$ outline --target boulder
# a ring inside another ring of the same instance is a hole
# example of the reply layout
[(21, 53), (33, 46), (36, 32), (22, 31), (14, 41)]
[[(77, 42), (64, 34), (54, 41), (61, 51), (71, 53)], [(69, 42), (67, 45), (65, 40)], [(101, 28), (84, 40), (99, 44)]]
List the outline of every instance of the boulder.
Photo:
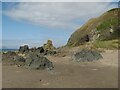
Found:
[(78, 52), (75, 54), (74, 55), (72, 59), (79, 62), (80, 61), (91, 61), (98, 60), (103, 58), (101, 54), (99, 52), (91, 50), (84, 49), (82, 50), (79, 52)]
[(23, 45), (25, 46), (20, 46), (19, 50), (18, 51), (18, 52), (23, 54), (24, 53), (30, 52), (29, 51), (29, 46), (27, 45)]
[(52, 62), (50, 61), (45, 57), (42, 56), (44, 55), (33, 53), (28, 53), (27, 57), (26, 55), (25, 67), (29, 69), (47, 69), (52, 70), (54, 68)]

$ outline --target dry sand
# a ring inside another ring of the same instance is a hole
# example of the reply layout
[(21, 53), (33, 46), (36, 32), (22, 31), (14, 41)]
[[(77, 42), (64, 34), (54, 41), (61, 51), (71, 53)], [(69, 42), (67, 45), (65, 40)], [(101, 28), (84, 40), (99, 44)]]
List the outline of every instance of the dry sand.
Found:
[(3, 78), (2, 84), (3, 88), (114, 88), (118, 87), (118, 54), (117, 50), (106, 50), (106, 51), (102, 53), (104, 59), (102, 59), (99, 61), (89, 62), (85, 62), (79, 63), (71, 61), (71, 56), (67, 56), (63, 57), (55, 56), (57, 57), (51, 56), (47, 57), (48, 59), (52, 61), (55, 67), (53, 71), (41, 70), (32, 70), (24, 69), (21, 67), (17, 67), (13, 65), (12, 66), (5, 62), (3, 62), (3, 74), (2, 72)]

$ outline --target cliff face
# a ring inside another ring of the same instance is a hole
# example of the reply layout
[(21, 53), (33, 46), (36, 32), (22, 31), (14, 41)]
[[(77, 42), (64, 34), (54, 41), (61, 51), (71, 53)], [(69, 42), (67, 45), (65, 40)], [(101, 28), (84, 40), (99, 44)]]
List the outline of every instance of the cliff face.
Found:
[(120, 10), (119, 8), (116, 8), (112, 9), (106, 12), (100, 16), (96, 18), (91, 19), (80, 28), (73, 33), (70, 37), (67, 43), (67, 46), (78, 46), (85, 43), (86, 42), (88, 42), (94, 40), (110, 40), (117, 39), (118, 37), (118, 11)]

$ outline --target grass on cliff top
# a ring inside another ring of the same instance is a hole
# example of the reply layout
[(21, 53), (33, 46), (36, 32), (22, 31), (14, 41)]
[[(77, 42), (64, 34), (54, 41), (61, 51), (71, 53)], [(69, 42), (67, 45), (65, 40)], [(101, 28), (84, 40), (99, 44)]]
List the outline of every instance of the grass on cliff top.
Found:
[(115, 39), (113, 40), (102, 41), (88, 42), (84, 43), (86, 44), (80, 45), (79, 44), (79, 48), (84, 49), (91, 49), (96, 50), (100, 49), (109, 50), (114, 50), (119, 49), (120, 46), (119, 41), (120, 40)]
[(110, 49), (119, 49), (120, 45), (119, 44), (119, 40), (110, 40), (108, 41), (97, 41), (93, 43), (93, 47), (95, 48), (99, 48)]

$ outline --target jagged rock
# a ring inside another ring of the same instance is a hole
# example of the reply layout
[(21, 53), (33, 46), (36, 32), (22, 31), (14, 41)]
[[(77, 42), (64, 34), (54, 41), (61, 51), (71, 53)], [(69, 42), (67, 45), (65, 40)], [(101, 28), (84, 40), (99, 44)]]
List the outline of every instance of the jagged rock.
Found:
[(26, 57), (25, 67), (29, 69), (46, 69), (46, 68), (50, 70), (52, 70), (54, 68), (52, 62), (50, 61), (45, 57), (42, 56), (44, 55), (33, 53), (29, 53)]
[(82, 61), (91, 61), (98, 60), (103, 58), (101, 54), (99, 52), (85, 49), (81, 50), (80, 52), (78, 52), (75, 54), (74, 55), (72, 59), (79, 62)]
[(18, 51), (18, 52), (23, 54), (24, 53), (30, 52), (29, 51), (29, 46), (27, 45), (23, 45), (25, 46), (20, 46), (19, 50)]
[(40, 53), (44, 53), (44, 48), (42, 47), (38, 47), (36, 50), (36, 52)]
[(56, 49), (53, 45), (51, 40), (48, 40), (46, 44), (43, 45), (44, 53), (44, 55), (52, 55), (56, 54), (55, 48)]
[(54, 50), (55, 48), (53, 45), (51, 40), (48, 40), (46, 44), (43, 45), (44, 50)]

